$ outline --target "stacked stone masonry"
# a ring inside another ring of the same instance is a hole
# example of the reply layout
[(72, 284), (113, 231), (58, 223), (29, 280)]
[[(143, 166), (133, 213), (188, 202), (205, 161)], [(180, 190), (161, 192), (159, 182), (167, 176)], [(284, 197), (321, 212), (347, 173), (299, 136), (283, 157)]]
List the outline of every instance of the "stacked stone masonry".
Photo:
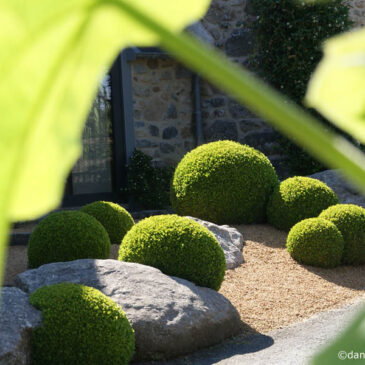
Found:
[(195, 146), (192, 123), (193, 119), (192, 98), (192, 88), (191, 73), (171, 58), (163, 57), (136, 59), (132, 64), (132, 71), (135, 139), (136, 147), (154, 158), (155, 162), (160, 161), (169, 165), (175, 164), (184, 154)]
[[(196, 146), (193, 104), (192, 74), (176, 61), (170, 58), (160, 58), (153, 58), (137, 59), (132, 65), (135, 134), (137, 148), (152, 156), (157, 163), (162, 164), (174, 165), (181, 159), (184, 154)], [(247, 144), (260, 150), (270, 158), (276, 168), (285, 165), (285, 157), (281, 153), (278, 141), (279, 134), (267, 124), (230, 98), (218, 89), (203, 81), (201, 85), (201, 99), (204, 141), (208, 142), (223, 139), (228, 139)], [(214, 45), (228, 56), (233, 61), (244, 66), (249, 66), (248, 61), (253, 49), (253, 36), (249, 30), (249, 25), (257, 19), (251, 10), (249, 0), (213, 0), (210, 8), (200, 24), (204, 32), (210, 36)], [(365, 0), (349, 1), (350, 15), (357, 28), (363, 26), (365, 21)]]

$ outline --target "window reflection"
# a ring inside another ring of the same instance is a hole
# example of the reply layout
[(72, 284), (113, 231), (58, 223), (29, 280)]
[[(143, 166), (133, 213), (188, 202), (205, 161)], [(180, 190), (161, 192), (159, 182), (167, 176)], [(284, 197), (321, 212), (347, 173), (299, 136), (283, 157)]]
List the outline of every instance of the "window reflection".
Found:
[(77, 162), (72, 170), (72, 189), (74, 195), (83, 194), (112, 192), (112, 165), (113, 161), (112, 146), (112, 121), (111, 98), (111, 78), (108, 74), (99, 86), (99, 91), (93, 102), (85, 127), (82, 138), (83, 146), (82, 156)]

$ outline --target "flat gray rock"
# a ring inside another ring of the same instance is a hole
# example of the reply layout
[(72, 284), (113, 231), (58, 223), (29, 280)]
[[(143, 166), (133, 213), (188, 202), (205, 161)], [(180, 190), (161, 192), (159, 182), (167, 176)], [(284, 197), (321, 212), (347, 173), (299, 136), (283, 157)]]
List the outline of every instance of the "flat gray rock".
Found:
[[(251, 365), (309, 365), (312, 357), (325, 346), (334, 340), (353, 320), (358, 313), (363, 308), (365, 301), (365, 297), (361, 297), (354, 302), (349, 303), (340, 308), (319, 313), (305, 320), (274, 331), (266, 335), (256, 334), (251, 337), (237, 338), (233, 341), (226, 341), (219, 345), (208, 349), (201, 350), (193, 354), (168, 361), (154, 362), (146, 362), (135, 364), (139, 365)], [(337, 356), (326, 364), (361, 364), (365, 361), (350, 359), (344, 360), (339, 360)], [(338, 351), (344, 350), (338, 347)]]
[(187, 216), (189, 218), (199, 223), (205, 227), (214, 234), (223, 250), (226, 260), (227, 269), (233, 269), (239, 266), (243, 263), (243, 259), (242, 250), (244, 244), (244, 240), (242, 234), (236, 229), (227, 225), (219, 225), (193, 217)]
[(321, 172), (309, 176), (309, 177), (317, 179), (327, 184), (337, 195), (339, 197), (340, 203), (345, 204), (353, 204), (361, 206), (365, 208), (365, 197), (359, 193), (357, 189), (341, 176), (339, 170), (326, 170)]
[(240, 326), (239, 314), (228, 300), (216, 291), (206, 288), (199, 287), (188, 281), (178, 278), (165, 275), (155, 268), (139, 264), (122, 262), (115, 260), (98, 260), (87, 259), (68, 262), (47, 264), (35, 269), (19, 274), (16, 278), (16, 285), (27, 292), (32, 292), (43, 286), (67, 281), (82, 284), (96, 288), (112, 299), (122, 307), (134, 328), (136, 337), (136, 354), (135, 359), (141, 360), (169, 358), (188, 353), (220, 342), (226, 338), (238, 333)]
[(31, 363), (31, 347), (30, 342), (32, 329), (40, 325), (41, 321), (41, 312), (37, 310), (29, 304), (29, 296), (18, 288), (6, 287), (2, 289), (1, 299), (0, 322), (0, 365), (27, 365)]

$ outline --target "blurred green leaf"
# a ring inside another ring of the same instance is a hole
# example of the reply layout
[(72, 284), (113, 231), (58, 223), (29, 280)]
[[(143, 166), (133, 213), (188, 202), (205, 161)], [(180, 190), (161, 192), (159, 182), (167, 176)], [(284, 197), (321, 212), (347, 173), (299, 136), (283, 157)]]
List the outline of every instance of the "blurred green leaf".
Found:
[(363, 143), (365, 143), (365, 35), (365, 30), (362, 29), (335, 37), (326, 42), (324, 48), (324, 57), (317, 68), (310, 82), (306, 97), (306, 101), (308, 105), (315, 108), (326, 117), (339, 127)]
[(0, 168), (0, 193), (7, 198), (8, 216), (11, 220), (21, 220), (33, 218), (57, 206), (63, 191), (65, 178), (80, 153), (81, 147), (80, 138), (86, 116), (103, 70), (107, 69), (121, 48), (129, 45), (152, 44), (158, 41), (158, 34), (144, 25), (134, 11), (148, 14), (170, 31), (178, 31), (195, 19), (201, 17), (209, 4), (209, 0), (159, 1), (136, 0), (132, 1), (122, 0), (97, 1), (93, 0), (65, 0), (58, 2), (47, 0), (24, 1), (20, 0), (0, 0), (0, 70), (0, 107), (3, 121), (0, 126), (0, 153), (2, 157)]
[[(348, 360), (356, 360), (356, 356), (361, 353), (365, 354), (365, 308), (357, 315), (355, 319), (339, 337), (331, 344), (313, 358), (312, 363), (314, 365), (325, 365), (342, 364)], [(361, 358), (364, 362), (365, 357)]]
[(146, 45), (158, 43), (159, 34), (145, 24), (138, 14), (146, 13), (165, 28), (172, 32), (179, 31), (191, 22), (201, 17), (207, 9), (210, 0), (97, 0), (64, 0), (60, 1), (42, 0), (0, 0), (0, 108), (1, 112), (0, 137), (0, 197), (0, 282), (5, 253), (5, 241), (7, 234), (4, 222), (32, 219), (58, 206), (63, 193), (65, 178), (80, 154), (83, 125), (103, 71), (107, 70), (121, 48), (132, 45)]

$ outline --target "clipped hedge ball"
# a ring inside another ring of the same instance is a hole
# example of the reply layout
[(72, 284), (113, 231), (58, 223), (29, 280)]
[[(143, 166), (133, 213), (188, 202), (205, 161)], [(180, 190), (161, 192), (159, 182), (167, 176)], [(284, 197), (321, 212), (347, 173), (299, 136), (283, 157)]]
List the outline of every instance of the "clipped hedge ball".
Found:
[(291, 256), (297, 261), (303, 264), (327, 268), (337, 267), (340, 264), (344, 248), (344, 240), (338, 228), (330, 221), (320, 218), (310, 218), (302, 221), (293, 226), (288, 235), (286, 247)]
[(266, 156), (253, 148), (231, 141), (226, 140), (206, 144), (198, 147), (185, 155), (175, 170), (171, 186), (171, 203), (176, 212), (180, 215), (188, 215), (219, 224), (248, 223), (261, 222), (265, 220), (265, 210), (270, 195), (275, 187), (279, 182), (275, 170)]
[(40, 222), (32, 233), (29, 240), (27, 250), (29, 266), (34, 268), (47, 263), (69, 261), (86, 258), (108, 259), (109, 255), (111, 244), (107, 233), (101, 224), (94, 218), (88, 214), (77, 211), (61, 211), (49, 215)]
[(225, 257), (223, 251), (214, 235), (206, 228), (191, 219), (174, 215), (161, 215), (144, 219), (135, 225), (125, 236), (119, 251), (119, 260), (138, 263), (155, 267), (159, 269), (165, 274), (182, 278), (193, 282), (197, 285), (218, 290), (220, 287), (224, 277), (226, 266)]
[(135, 342), (134, 332), (126, 316), (121, 307), (108, 297), (96, 289), (78, 284), (65, 283), (41, 287), (30, 295), (30, 302), (33, 306), (42, 311), (42, 326), (35, 329), (32, 333), (33, 363), (45, 365), (50, 364), (69, 364), (88, 365), (92, 364), (109, 365), (127, 365), (134, 354)]
[(287, 231), (298, 222), (307, 218), (316, 217), (325, 209), (331, 206), (339, 203), (337, 195), (324, 183), (313, 178), (297, 176), (284, 180), (274, 191), (270, 198), (267, 208), (267, 214), (268, 222), (279, 229)]
[(365, 209), (359, 206), (350, 204), (339, 204), (330, 207), (322, 212), (319, 216), (320, 217), (328, 220), (335, 224), (342, 234), (345, 243), (344, 252), (342, 258), (342, 263), (356, 265), (365, 263)]
[(126, 209), (115, 203), (103, 201), (97, 201), (86, 205), (81, 208), (82, 212), (89, 214), (98, 220), (103, 226), (107, 232), (110, 238), (111, 244), (116, 244), (120, 245), (124, 236), (130, 228), (134, 225), (134, 221), (132, 217)]

